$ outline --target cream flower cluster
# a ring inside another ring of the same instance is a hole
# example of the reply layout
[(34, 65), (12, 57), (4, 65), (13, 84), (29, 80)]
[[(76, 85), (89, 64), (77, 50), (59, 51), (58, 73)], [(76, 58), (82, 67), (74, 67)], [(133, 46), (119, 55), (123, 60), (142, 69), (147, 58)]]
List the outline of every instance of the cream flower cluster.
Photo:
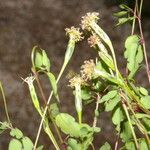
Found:
[(66, 28), (65, 30), (67, 35), (69, 35), (71, 39), (75, 41), (76, 42), (81, 41), (83, 39), (82, 34), (82, 32), (80, 32), (80, 28), (76, 28), (73, 26), (70, 28)]
[(89, 13), (91, 12), (88, 13), (84, 16), (82, 17), (81, 24), (82, 29), (85, 30), (83, 29), (90, 31), (91, 30), (91, 26), (93, 23), (97, 23), (99, 19), (98, 15), (99, 17), (99, 13), (95, 12)]

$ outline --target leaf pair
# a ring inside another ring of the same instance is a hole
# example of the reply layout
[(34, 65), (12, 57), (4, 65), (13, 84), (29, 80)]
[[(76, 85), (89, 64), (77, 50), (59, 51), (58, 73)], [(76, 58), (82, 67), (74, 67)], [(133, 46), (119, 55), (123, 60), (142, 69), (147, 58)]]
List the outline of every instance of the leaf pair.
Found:
[(124, 5), (120, 5), (121, 11), (120, 11), (116, 13), (113, 14), (115, 15), (113, 16), (118, 17), (118, 24), (117, 22), (116, 26), (122, 25), (133, 20), (134, 18), (135, 17), (131, 17), (130, 14), (130, 8), (126, 5), (122, 4)]
[(39, 70), (39, 69), (48, 71), (49, 73), (50, 69), (50, 61), (45, 51), (45, 50), (40, 49), (41, 51), (41, 53), (37, 51), (35, 54), (35, 60), (33, 60), (31, 61), (35, 63), (32, 65), (36, 68), (35, 69)]
[[(9, 145), (8, 150), (32, 150), (34, 145), (33, 144), (31, 140), (27, 137), (23, 135), (22, 131), (17, 128), (12, 128), (14, 129), (11, 129), (10, 135), (14, 138), (10, 141)], [(38, 150), (42, 150), (43, 148), (43, 146), (41, 146), (36, 149)]]

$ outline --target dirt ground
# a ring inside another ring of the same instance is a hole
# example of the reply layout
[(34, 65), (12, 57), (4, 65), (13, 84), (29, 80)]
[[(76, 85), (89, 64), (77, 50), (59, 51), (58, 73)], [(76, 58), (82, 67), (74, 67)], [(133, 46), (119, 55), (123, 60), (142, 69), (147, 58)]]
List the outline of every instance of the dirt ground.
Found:
[[(34, 141), (36, 136), (40, 119), (37, 113), (34, 109), (31, 101), (27, 85), (22, 83), (21, 77), (26, 78), (30, 73), (31, 63), (30, 58), (31, 50), (34, 45), (37, 45), (46, 50), (50, 58), (53, 72), (57, 75), (62, 64), (68, 38), (65, 35), (64, 29), (73, 25), (77, 27), (80, 22), (81, 16), (88, 12), (95, 11), (100, 13), (100, 21), (99, 23), (102, 27), (109, 35), (113, 42), (116, 52), (119, 66), (124, 73), (125, 69), (125, 65), (121, 55), (123, 55), (123, 42), (128, 34), (130, 34), (130, 26), (123, 26), (120, 28), (115, 28), (115, 19), (112, 15), (112, 13), (118, 10), (117, 6), (112, 2), (105, 0), (29, 0), (0, 0), (0, 79), (3, 84), (7, 98), (9, 111), (13, 124), (19, 128)], [(77, 46), (72, 60), (65, 74), (59, 84), (61, 103), (63, 112), (69, 112), (73, 115), (75, 115), (74, 100), (71, 89), (67, 86), (68, 82), (65, 76), (70, 69), (77, 71), (79, 71), (79, 67), (83, 62), (86, 59), (94, 58), (95, 52), (88, 47), (86, 41), (85, 41)], [(111, 128), (110, 115), (104, 113), (98, 123), (104, 131), (98, 136), (96, 141), (97, 149), (106, 141), (110, 142), (113, 146), (116, 138), (112, 126)], [(148, 2), (145, 6), (146, 10), (145, 13), (145, 17), (143, 21), (145, 33), (144, 31), (147, 44), (147, 49), (150, 42), (150, 26), (148, 4)], [(52, 144), (43, 132), (39, 143), (45, 145), (45, 149), (53, 150)], [(0, 138), (0, 150), (6, 150), (8, 145), (8, 138), (3, 134)], [(92, 111), (93, 105), (85, 112), (85, 122), (92, 121)], [(0, 96), (0, 120), (4, 120), (6, 119), (4, 111), (3, 102)], [(141, 72), (139, 76), (139, 82), (146, 86), (147, 85), (145, 72)], [(45, 79), (43, 84), (47, 97), (49, 92), (49, 85)]]

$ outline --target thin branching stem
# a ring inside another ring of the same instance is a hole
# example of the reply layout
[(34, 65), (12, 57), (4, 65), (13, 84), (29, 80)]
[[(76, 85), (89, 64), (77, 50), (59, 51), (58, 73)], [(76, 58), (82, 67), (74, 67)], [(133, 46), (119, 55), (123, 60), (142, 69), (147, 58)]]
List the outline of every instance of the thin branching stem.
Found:
[[(42, 86), (40, 82), (40, 80), (38, 76), (38, 73), (33, 69), (35, 68), (32, 68), (32, 72), (33, 72), (38, 85), (40, 92), (42, 96), (42, 98), (45, 104), (45, 106), (47, 102), (45, 101), (47, 101), (46, 98), (46, 97), (43, 90)], [(61, 136), (60, 132), (54, 121), (52, 117), (51, 118), (52, 122), (57, 134), (59, 139), (62, 144), (63, 142), (63, 140)], [(48, 108), (48, 112), (51, 117), (51, 115)]]
[(8, 122), (11, 127), (13, 127), (11, 123), (8, 111), (6, 97), (5, 96), (3, 87), (1, 81), (0, 83), (0, 88), (2, 95), (3, 98), (5, 111)]
[(137, 118), (135, 113), (133, 109), (132, 108), (132, 107), (128, 101), (128, 99), (126, 95), (122, 92), (121, 91), (121, 96), (125, 101), (128, 107), (132, 113), (135, 119), (136, 123), (137, 126), (142, 133), (143, 135), (144, 133), (145, 138), (146, 138), (148, 143), (150, 144), (150, 140), (146, 130), (145, 128), (139, 119)]
[[(132, 30), (131, 35), (133, 35), (135, 30), (136, 17), (136, 12), (137, 8), (136, 10), (137, 5), (136, 7), (137, 2), (135, 5), (134, 12), (134, 18), (132, 24)], [(138, 0), (136, 0), (136, 1), (137, 1)]]
[(91, 145), (92, 149), (93, 150), (95, 150), (95, 148), (93, 144), (94, 143), (89, 144)]
[[(39, 138), (42, 128), (43, 123), (48, 109), (48, 107), (50, 103), (51, 99), (53, 95), (53, 91), (51, 91), (50, 95), (47, 101), (46, 106), (44, 109), (44, 113), (43, 113), (41, 121), (39, 127), (38, 131), (34, 145), (34, 149), (32, 150), (36, 150), (37, 145)], [(66, 66), (67, 65), (63, 65), (63, 66), (60, 72), (56, 81), (57, 84), (60, 79)]]
[(38, 74), (34, 69), (33, 67), (32, 70), (32, 71), (37, 82), (41, 95), (44, 102), (46, 105), (46, 100), (47, 102), (46, 97), (43, 90), (39, 79)]
[[(99, 101), (98, 100), (100, 99), (100, 95), (98, 93), (97, 97), (96, 104), (95, 112), (97, 112), (99, 107)], [(97, 116), (95, 114), (93, 122), (93, 127), (96, 127), (97, 121)]]
[[(44, 110), (44, 113), (43, 113), (41, 121), (39, 127), (36, 138), (34, 145), (34, 146), (33, 150), (36, 150), (37, 145), (41, 131), (43, 123), (45, 119), (46, 114), (48, 109), (48, 106), (52, 97), (53, 93), (53, 91), (52, 91), (47, 102), (47, 104)], [(61, 149), (56, 149), (59, 150)]]
[(117, 137), (117, 139), (115, 143), (115, 147), (114, 150), (117, 150), (118, 148), (119, 138), (120, 134), (118, 134)]
[(127, 108), (124, 102), (122, 104), (123, 107), (128, 120), (129, 125), (133, 136), (133, 138), (135, 142), (136, 149), (139, 150), (139, 146), (135, 132), (131, 122), (130, 116)]
[(143, 49), (145, 61), (146, 66), (146, 70), (148, 78), (149, 84), (150, 82), (150, 72), (148, 60), (147, 55), (145, 41), (144, 35), (142, 27), (141, 17), (141, 13), (143, 4), (143, 0), (141, 0), (140, 7), (140, 11), (137, 6), (137, 18), (139, 26), (139, 28), (141, 36), (141, 42)]

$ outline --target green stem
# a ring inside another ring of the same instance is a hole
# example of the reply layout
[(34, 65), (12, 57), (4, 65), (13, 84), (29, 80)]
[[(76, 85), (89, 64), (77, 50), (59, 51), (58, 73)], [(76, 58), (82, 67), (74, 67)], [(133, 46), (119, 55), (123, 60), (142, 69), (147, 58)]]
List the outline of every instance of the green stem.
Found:
[(141, 0), (139, 13), (140, 18), (141, 18), (141, 14), (143, 5), (143, 0)]
[(127, 108), (125, 104), (124, 103), (122, 104), (126, 115), (128, 120), (131, 131), (135, 142), (136, 148), (138, 150), (139, 148), (139, 147), (136, 135), (133, 128), (129, 114)]
[[(98, 93), (97, 98), (95, 110), (95, 112), (97, 112), (99, 107), (99, 103), (98, 99), (100, 99), (100, 97)], [(97, 122), (97, 118), (96, 114), (95, 114), (93, 122), (93, 127), (96, 127)]]
[[(134, 12), (134, 17), (132, 25), (132, 30), (131, 35), (135, 34), (134, 33), (135, 28), (136, 16), (136, 9), (137, 5), (136, 7), (137, 2), (135, 5)], [(138, 0), (136, 0), (136, 1), (137, 1)]]
[[(60, 150), (60, 149), (53, 134), (50, 128), (49, 127), (48, 122), (45, 122), (45, 126), (46, 126), (44, 129), (46, 133), (47, 133), (51, 140), (56, 149), (56, 150)], [(36, 150), (36, 149), (35, 148), (35, 150)]]
[(82, 122), (82, 111), (80, 112), (78, 112), (78, 116), (79, 124), (83, 123)]
[[(58, 83), (67, 65), (73, 53), (75, 45), (75, 42), (70, 39), (69, 42), (69, 44), (68, 44), (65, 56), (65, 59), (60, 72), (57, 78), (56, 83)], [(45, 119), (46, 114), (48, 109), (48, 107), (50, 103), (51, 99), (53, 95), (53, 90), (50, 94), (50, 95), (47, 101), (46, 106), (44, 109), (44, 113), (43, 113), (41, 121), (39, 127), (35, 142), (34, 146), (34, 150), (36, 150), (37, 145), (39, 138), (42, 128), (43, 123)], [(59, 150), (58, 148), (57, 150)]]
[[(34, 69), (33, 67), (32, 69), (33, 74), (34, 73), (36, 81), (37, 81), (38, 86), (40, 90), (40, 92), (42, 96), (43, 100), (46, 106), (46, 96), (45, 95), (42, 87), (39, 79), (38, 74)], [(60, 132), (54, 121), (52, 117), (51, 117), (50, 117), (52, 121), (53, 125), (55, 129), (59, 139), (61, 142), (62, 143), (63, 143), (62, 136), (61, 138)], [(49, 109), (48, 108), (48, 112), (50, 116), (51, 116), (50, 111), (49, 113)]]
[[(34, 145), (34, 146), (33, 150), (36, 150), (37, 145), (41, 131), (43, 123), (45, 119), (46, 114), (48, 109), (49, 104), (53, 94), (53, 91), (52, 91), (47, 102), (47, 104), (44, 110), (44, 113), (42, 114), (42, 118), (40, 123), (38, 131)], [(55, 147), (56, 149), (57, 150), (61, 150), (57, 148), (59, 147), (57, 146), (55, 146), (55, 143), (53, 143)], [(53, 139), (52, 140), (53, 142)]]
[(91, 145), (92, 149), (93, 150), (95, 150), (95, 148), (93, 144), (94, 143), (89, 144)]
[(128, 106), (134, 117), (135, 118), (136, 124), (141, 132), (143, 135), (144, 133), (144, 135), (146, 138), (148, 143), (150, 144), (150, 140), (146, 130), (145, 128), (138, 118), (137, 118), (135, 113), (133, 109), (132, 108), (132, 107), (129, 102), (128, 99), (128, 97), (122, 92), (121, 91), (121, 96), (126, 102)]
[(57, 134), (59, 139), (62, 145), (64, 143), (59, 130), (56, 124), (55, 123), (54, 119), (51, 117), (50, 117), (52, 121)]
[(140, 9), (138, 13), (138, 18), (137, 16), (139, 27), (139, 28), (141, 36), (141, 41), (143, 49), (145, 61), (146, 66), (146, 70), (149, 82), (150, 84), (150, 75), (149, 62), (148, 63), (146, 48), (144, 36), (142, 27), (141, 18), (141, 13), (143, 4), (143, 0), (141, 0)]
[(4, 90), (2, 86), (2, 83), (0, 81), (0, 90), (1, 90), (4, 103), (5, 111), (8, 122), (11, 127), (12, 127), (12, 126), (9, 115), (7, 107), (6, 96), (5, 98)]

